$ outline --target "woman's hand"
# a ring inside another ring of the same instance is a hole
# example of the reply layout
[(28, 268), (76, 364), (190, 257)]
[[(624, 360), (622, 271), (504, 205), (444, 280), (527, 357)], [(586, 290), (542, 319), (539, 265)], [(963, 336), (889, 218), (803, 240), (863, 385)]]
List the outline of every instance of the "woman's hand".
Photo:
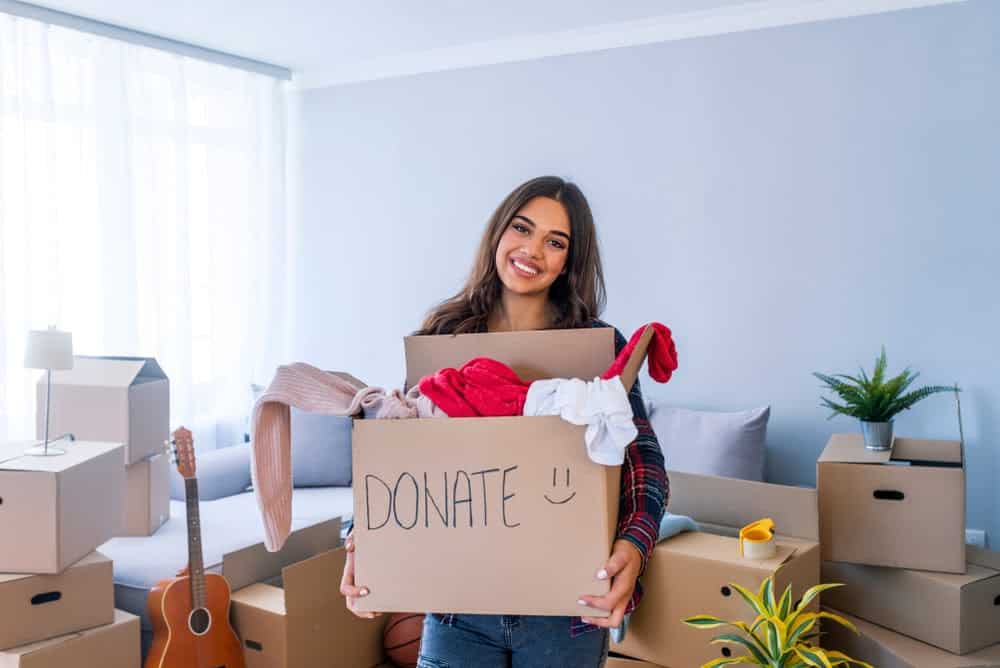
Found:
[(367, 619), (371, 619), (381, 615), (381, 613), (375, 612), (362, 612), (355, 610), (354, 605), (356, 599), (368, 595), (369, 591), (367, 587), (359, 587), (355, 586), (354, 578), (355, 556), (355, 547), (353, 536), (349, 535), (345, 541), (346, 559), (340, 587), (340, 593), (346, 597), (346, 607), (354, 614), (359, 617)]
[(612, 614), (608, 618), (582, 617), (583, 622), (604, 628), (616, 628), (621, 624), (628, 603), (634, 590), (641, 567), (642, 559), (640, 552), (630, 541), (620, 539), (615, 541), (611, 555), (603, 568), (597, 575), (598, 579), (611, 578), (611, 588), (605, 596), (582, 595), (579, 602), (584, 605), (608, 611)]

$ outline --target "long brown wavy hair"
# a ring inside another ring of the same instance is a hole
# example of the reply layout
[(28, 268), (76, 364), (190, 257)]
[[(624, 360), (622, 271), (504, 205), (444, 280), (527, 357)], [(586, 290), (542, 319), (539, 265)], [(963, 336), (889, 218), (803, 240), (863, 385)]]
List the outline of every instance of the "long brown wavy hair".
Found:
[(503, 288), (495, 262), (495, 256), (501, 237), (517, 212), (532, 198), (541, 196), (560, 202), (566, 210), (570, 222), (571, 238), (565, 272), (549, 288), (549, 302), (553, 308), (553, 329), (580, 327), (600, 315), (605, 305), (606, 295), (603, 271), (592, 213), (587, 200), (577, 185), (554, 176), (543, 176), (527, 181), (513, 190), (500, 204), (489, 219), (477, 251), (475, 263), (462, 290), (430, 311), (417, 335), (487, 332), (487, 321), (500, 301)]

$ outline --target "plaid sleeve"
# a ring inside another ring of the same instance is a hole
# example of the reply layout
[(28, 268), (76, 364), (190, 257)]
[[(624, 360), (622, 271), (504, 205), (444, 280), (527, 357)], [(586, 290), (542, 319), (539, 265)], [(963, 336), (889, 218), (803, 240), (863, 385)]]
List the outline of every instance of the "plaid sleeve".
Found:
[[(669, 482), (667, 477), (661, 448), (649, 422), (638, 378), (630, 389), (628, 397), (633, 411), (633, 417), (638, 433), (636, 439), (626, 448), (625, 457), (621, 471), (621, 484), (617, 538), (627, 540), (636, 546), (642, 556), (641, 575), (645, 570), (647, 561), (657, 541), (660, 522), (667, 505), (669, 496)], [(633, 611), (642, 597), (642, 585), (638, 582), (625, 612)], [(626, 340), (620, 332), (615, 329), (616, 355), (626, 344)]]

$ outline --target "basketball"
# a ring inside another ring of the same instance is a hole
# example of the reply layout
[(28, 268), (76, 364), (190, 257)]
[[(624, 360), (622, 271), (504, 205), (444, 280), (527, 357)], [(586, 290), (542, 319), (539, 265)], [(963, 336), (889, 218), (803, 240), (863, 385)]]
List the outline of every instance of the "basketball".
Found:
[(424, 616), (423, 614), (410, 613), (397, 613), (390, 616), (383, 631), (383, 643), (386, 655), (391, 662), (399, 668), (416, 668), (419, 655)]

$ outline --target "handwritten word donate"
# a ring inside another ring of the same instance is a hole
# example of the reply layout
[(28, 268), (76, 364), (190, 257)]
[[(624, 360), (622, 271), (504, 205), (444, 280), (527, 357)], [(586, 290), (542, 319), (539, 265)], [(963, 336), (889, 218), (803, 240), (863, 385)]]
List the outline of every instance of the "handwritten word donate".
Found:
[[(457, 470), (450, 477), (448, 472), (432, 474), (432, 480), (427, 472), (418, 473), (402, 472), (392, 484), (373, 474), (367, 474), (364, 478), (367, 527), (370, 531), (389, 526), (410, 530), (421, 524), (426, 528), (439, 525), (448, 528), (489, 526), (491, 507), (495, 515), (498, 510), (504, 527), (511, 528), (519, 526), (520, 522), (509, 522), (507, 503), (516, 496), (516, 492), (509, 491), (512, 476), (519, 466), (513, 466), (506, 468), (490, 468), (473, 471)], [(384, 509), (385, 517), (372, 517), (373, 499), (378, 509)]]

